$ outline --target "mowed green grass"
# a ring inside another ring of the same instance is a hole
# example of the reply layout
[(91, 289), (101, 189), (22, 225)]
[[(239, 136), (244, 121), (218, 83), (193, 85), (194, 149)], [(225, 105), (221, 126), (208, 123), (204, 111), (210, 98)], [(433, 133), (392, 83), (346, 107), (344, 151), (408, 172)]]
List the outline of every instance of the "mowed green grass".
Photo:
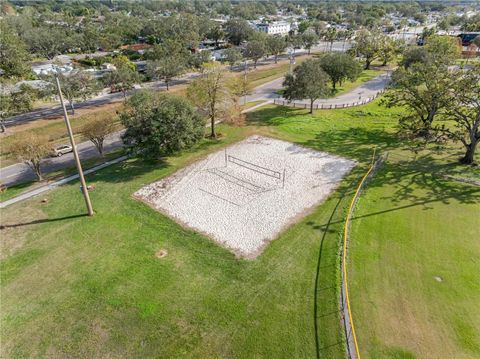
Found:
[[(328, 228), (328, 221), (341, 222), (351, 188), (347, 184), (301, 223), (290, 228), (255, 261), (238, 260), (229, 252), (203, 236), (181, 227), (173, 221), (130, 197), (135, 190), (230, 142), (237, 141), (253, 131), (249, 128), (235, 129), (223, 127), (224, 140), (217, 142), (205, 141), (192, 151), (170, 159), (163, 165), (149, 165), (135, 160), (107, 169), (87, 179), (97, 187), (91, 194), (96, 213), (94, 218), (83, 217), (84, 207), (77, 183), (46, 194), (49, 203), (42, 204), (39, 197), (2, 211), (2, 223), (8, 227), (2, 230), (3, 259), (2, 264), (2, 356), (7, 357), (212, 357), (314, 357), (317, 350), (330, 357), (343, 357), (337, 302), (339, 223)], [(169, 256), (158, 260), (154, 254), (160, 249), (166, 249)], [(330, 325), (328, 329), (322, 324), (315, 329), (315, 315)], [(317, 276), (317, 265), (322, 269), (321, 276)]]
[(351, 300), (358, 333), (360, 349), (367, 358), (480, 358), (480, 244), (479, 240), (480, 212), (480, 187), (452, 183), (428, 173), (417, 171), (415, 165), (403, 159), (393, 157), (368, 185), (358, 204), (352, 223), (349, 252), (350, 260)]
[[(267, 106), (249, 114), (250, 125), (242, 128), (221, 127), (222, 139), (218, 141), (205, 140), (191, 151), (169, 158), (162, 164), (146, 164), (135, 159), (104, 170), (87, 179), (97, 185), (91, 195), (97, 213), (94, 218), (86, 218), (77, 182), (46, 194), (49, 203), (42, 204), (38, 198), (2, 210), (2, 238), (1, 329), (3, 357), (109, 357), (280, 358), (343, 358), (345, 353), (339, 306), (339, 263), (343, 221), (352, 194), (371, 157), (373, 146), (380, 152), (388, 151), (411, 162), (410, 153), (395, 135), (396, 120), (400, 110), (385, 110), (375, 102), (363, 107), (334, 111), (320, 111), (311, 116), (303, 110)], [(328, 200), (270, 244), (256, 260), (238, 260), (229, 252), (203, 236), (181, 226), (130, 196), (134, 191), (215, 150), (243, 138), (252, 133), (262, 133), (358, 160), (358, 165)], [(357, 319), (362, 351), (383, 354), (397, 332), (369, 335), (370, 331), (383, 330), (367, 320), (373, 309), (369, 307)], [(357, 283), (363, 283), (365, 293), (379, 284), (355, 267), (362, 249), (351, 244), (353, 309), (356, 316), (363, 299), (358, 293)], [(438, 170), (461, 173), (466, 171), (425, 150), (421, 155), (431, 160), (408, 169), (420, 184), (430, 161)], [(471, 223), (460, 223), (457, 237), (443, 236), (454, 251), (436, 253), (444, 262), (457, 261), (452, 255), (460, 250), (456, 238), (462, 238), (462, 245), (468, 246)], [(452, 312), (461, 313), (469, 305), (446, 302), (439, 298), (438, 305), (449, 304), (448, 310), (435, 312), (440, 319), (430, 329), (440, 331), (451, 325)], [(456, 284), (468, 298), (478, 295), (478, 289), (462, 276)], [(417, 332), (406, 328), (404, 341), (394, 347), (411, 353), (408, 343), (417, 339)], [(443, 212), (471, 210), (472, 204), (460, 202), (455, 208), (439, 200)], [(396, 282), (380, 277), (388, 291), (402, 293)], [(367, 302), (379, 306), (383, 298), (377, 292)], [(167, 249), (168, 255), (160, 260), (153, 255), (160, 249)], [(431, 228), (425, 224), (415, 232), (415, 239)], [(408, 177), (399, 176), (398, 185), (409, 187)], [(395, 259), (408, 268), (408, 255)], [(463, 353), (460, 345), (453, 345), (451, 353)], [(460, 191), (472, 190), (470, 186), (452, 185)], [(388, 185), (396, 185), (395, 168)], [(446, 218), (431, 218), (432, 226)], [(460, 320), (459, 325), (468, 328), (469, 321)], [(473, 305), (467, 314), (478, 315)], [(406, 307), (395, 308), (399, 317)], [(449, 151), (457, 155), (458, 146), (453, 146)], [(390, 208), (382, 196), (379, 203)], [(356, 241), (356, 227), (350, 240)], [(458, 215), (448, 217), (452, 224)], [(359, 212), (365, 202), (362, 197)]]

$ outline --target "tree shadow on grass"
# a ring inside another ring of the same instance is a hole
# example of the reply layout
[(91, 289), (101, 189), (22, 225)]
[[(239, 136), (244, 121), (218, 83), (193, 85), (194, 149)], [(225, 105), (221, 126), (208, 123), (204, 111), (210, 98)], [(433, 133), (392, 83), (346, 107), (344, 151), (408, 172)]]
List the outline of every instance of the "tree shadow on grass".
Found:
[(401, 207), (420, 205), (424, 205), (427, 210), (427, 204), (437, 202), (448, 204), (453, 200), (457, 201), (463, 204), (474, 204), (480, 202), (480, 188), (475, 186), (456, 183), (442, 178), (436, 175), (444, 169), (453, 166), (447, 163), (438, 163), (429, 155), (416, 160), (404, 160), (392, 162), (388, 161), (382, 165), (382, 169), (376, 175), (375, 179), (368, 184), (367, 187), (376, 187), (391, 186), (394, 190), (388, 196), (384, 196), (379, 199), (384, 200), (388, 200), (395, 204), (407, 204)]
[[(298, 144), (314, 149), (333, 153), (362, 161), (370, 162), (374, 148), (379, 152), (400, 147), (403, 145), (394, 133), (387, 132), (381, 128), (363, 127), (351, 127), (326, 129), (316, 132), (314, 137)], [(288, 123), (289, 119), (301, 116), (310, 116), (305, 110), (286, 107), (274, 107), (259, 110), (251, 113), (248, 119), (252, 125), (263, 126), (278, 126), (285, 123)], [(311, 120), (318, 121), (323, 121), (321, 117)], [(351, 116), (351, 113), (345, 113), (345, 116)], [(379, 125), (376, 121), (373, 125)]]
[(124, 161), (106, 168), (102, 169), (87, 176), (91, 180), (101, 182), (117, 183), (130, 181), (140, 177), (147, 173), (154, 171), (165, 169), (172, 166), (170, 159), (182, 158), (182, 156), (199, 153), (202, 155), (206, 154), (208, 149), (222, 146), (226, 143), (220, 140), (204, 139), (193, 147), (176, 153), (167, 157), (160, 158), (157, 160), (146, 160), (139, 157), (132, 157)]

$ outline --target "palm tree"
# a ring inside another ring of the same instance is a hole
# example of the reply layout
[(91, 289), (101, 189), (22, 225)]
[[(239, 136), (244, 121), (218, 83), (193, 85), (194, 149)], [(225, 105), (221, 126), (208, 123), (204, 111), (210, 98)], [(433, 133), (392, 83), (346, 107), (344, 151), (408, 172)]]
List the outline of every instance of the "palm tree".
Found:
[(344, 52), (346, 44), (347, 41), (352, 39), (354, 33), (352, 29), (348, 29), (343, 32), (343, 44), (342, 49)]
[(330, 43), (330, 51), (332, 51), (333, 45), (333, 43), (337, 37), (337, 32), (336, 28), (332, 27), (329, 27), (325, 33), (325, 37), (326, 41)]

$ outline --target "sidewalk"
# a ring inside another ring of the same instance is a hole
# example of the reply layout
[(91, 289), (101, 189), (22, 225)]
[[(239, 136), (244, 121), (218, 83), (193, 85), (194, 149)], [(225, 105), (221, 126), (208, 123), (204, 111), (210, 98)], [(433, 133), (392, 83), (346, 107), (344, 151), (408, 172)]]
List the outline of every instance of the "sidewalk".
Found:
[[(54, 182), (35, 189), (31, 191), (21, 194), (4, 202), (0, 202), (0, 209), (6, 208), (8, 206), (13, 204), (30, 198), (55, 188), (75, 180), (79, 178), (78, 174), (69, 176)], [(109, 166), (123, 161), (129, 157), (127, 156), (122, 156), (115, 159), (93, 167), (89, 169), (84, 171), (84, 174), (87, 175), (94, 172)]]

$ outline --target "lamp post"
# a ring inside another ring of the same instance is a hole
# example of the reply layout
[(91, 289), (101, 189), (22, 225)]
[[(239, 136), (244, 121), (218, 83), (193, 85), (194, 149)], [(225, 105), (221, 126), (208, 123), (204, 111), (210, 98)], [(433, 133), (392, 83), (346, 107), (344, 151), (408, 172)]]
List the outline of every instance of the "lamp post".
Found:
[(65, 105), (57, 72), (55, 72), (55, 77), (58, 93), (63, 110), (64, 118), (71, 144), (73, 153), (77, 168), (81, 184), (82, 192), (86, 203), (87, 211), (89, 216), (93, 216), (94, 213), (85, 180), (81, 164), (75, 143), (71, 126), (68, 117), (67, 111)]
[(295, 63), (294, 50), (292, 52), (292, 50), (290, 47), (288, 54), (289, 52), (289, 74), (291, 74), (293, 69), (293, 64)]

